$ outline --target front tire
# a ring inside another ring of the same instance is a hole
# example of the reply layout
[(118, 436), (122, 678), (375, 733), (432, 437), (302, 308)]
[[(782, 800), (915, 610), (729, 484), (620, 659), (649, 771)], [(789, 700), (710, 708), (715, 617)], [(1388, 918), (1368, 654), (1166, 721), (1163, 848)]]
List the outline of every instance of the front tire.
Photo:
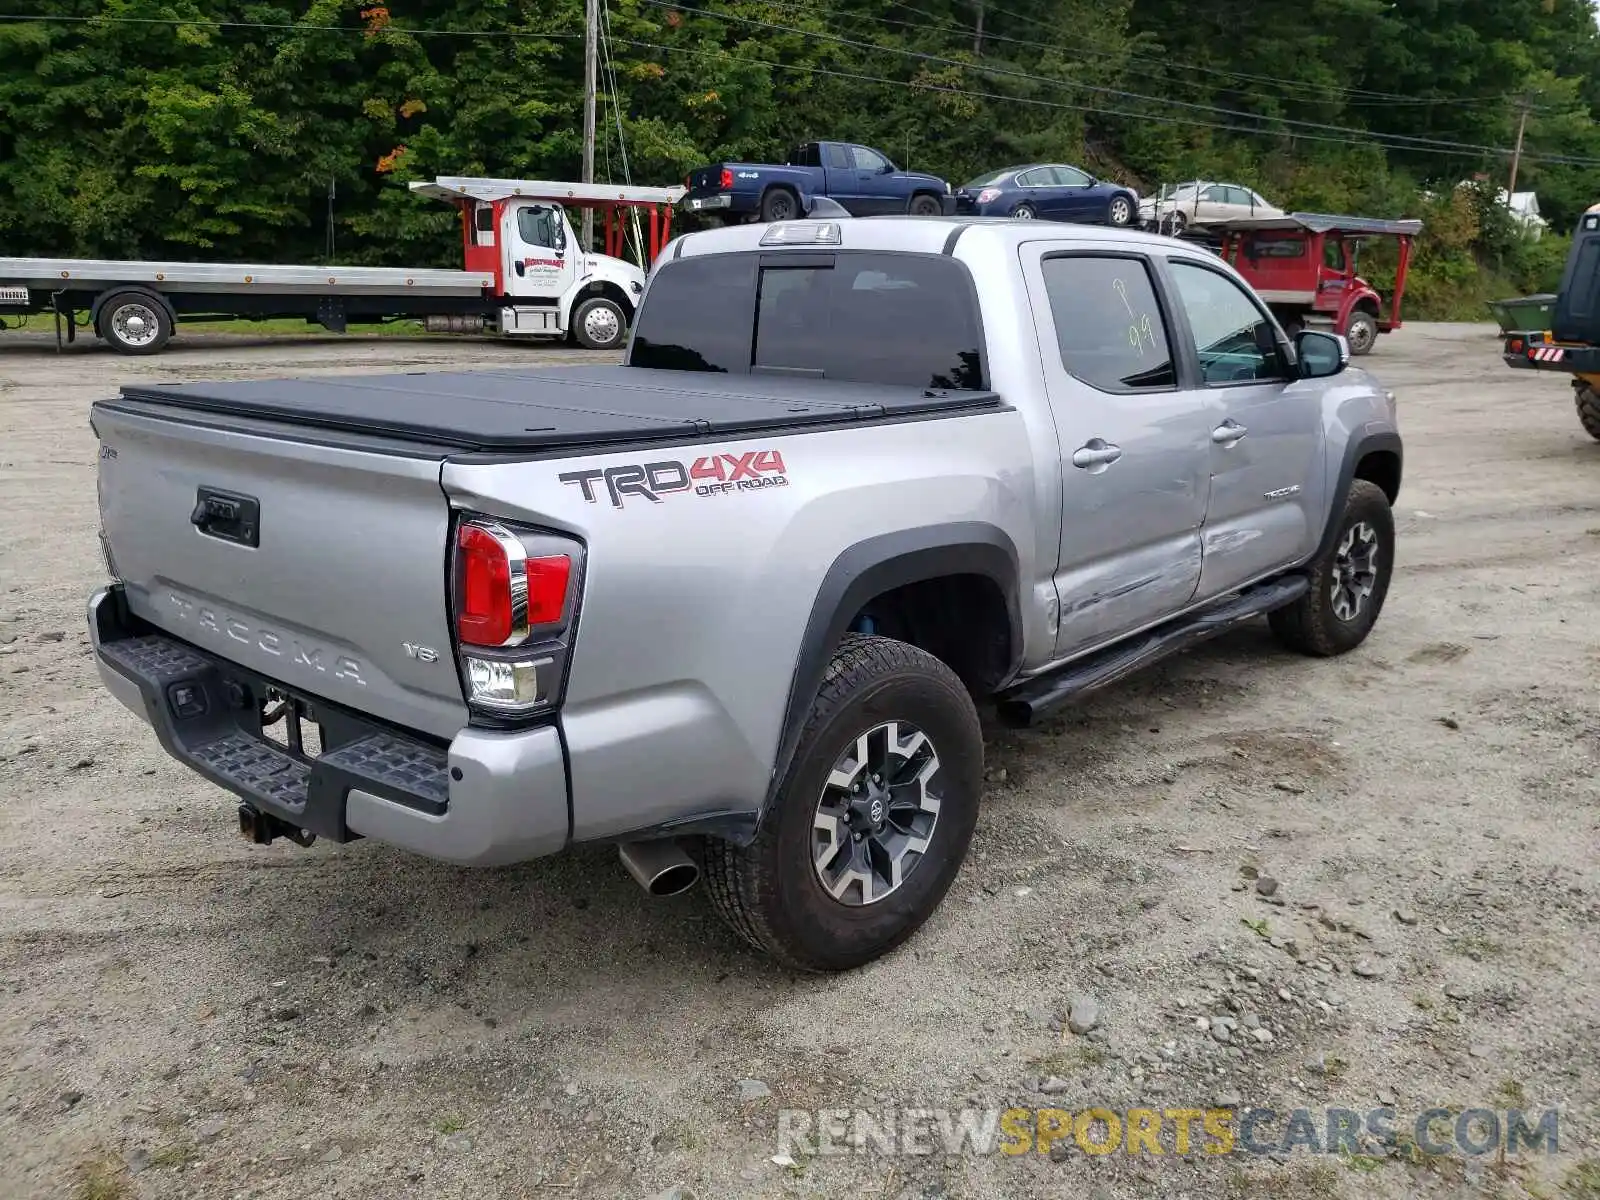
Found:
[(129, 355), (148, 355), (158, 353), (169, 341), (174, 330), (173, 322), (164, 304), (150, 293), (134, 290), (112, 294), (100, 307), (96, 322), (96, 332), (117, 352)]
[(1600, 440), (1600, 394), (1592, 385), (1578, 384), (1575, 391), (1575, 404), (1578, 418), (1585, 431), (1596, 440)]
[(812, 972), (843, 971), (874, 961), (911, 937), (941, 903), (966, 855), (975, 825), (982, 783), (983, 744), (977, 711), (962, 681), (943, 662), (909, 644), (882, 637), (849, 635), (834, 654), (786, 775), (751, 845), (743, 847), (716, 840), (706, 842), (704, 862), (707, 887), (721, 918), (746, 941), (793, 969)]
[(1387, 496), (1375, 483), (1357, 478), (1352, 482), (1330, 550), (1310, 565), (1308, 590), (1297, 602), (1269, 614), (1269, 625), (1278, 640), (1291, 649), (1314, 657), (1330, 657), (1348, 652), (1366, 640), (1384, 604), (1393, 568), (1395, 541), (1393, 515)]
[(1377, 319), (1369, 312), (1359, 309), (1352, 313), (1348, 321), (1345, 335), (1352, 356), (1365, 355), (1373, 349), (1378, 333)]
[(595, 297), (582, 302), (574, 312), (572, 329), (577, 342), (585, 348), (593, 350), (609, 350), (617, 348), (627, 336), (627, 317), (620, 305), (613, 300), (603, 297)]
[(939, 198), (925, 193), (920, 193), (912, 197), (909, 206), (909, 214), (915, 216), (938, 216), (942, 214), (942, 205)]
[(1125, 228), (1132, 225), (1136, 216), (1136, 210), (1132, 201), (1126, 196), (1119, 195), (1113, 197), (1108, 208), (1108, 222), (1112, 227)]

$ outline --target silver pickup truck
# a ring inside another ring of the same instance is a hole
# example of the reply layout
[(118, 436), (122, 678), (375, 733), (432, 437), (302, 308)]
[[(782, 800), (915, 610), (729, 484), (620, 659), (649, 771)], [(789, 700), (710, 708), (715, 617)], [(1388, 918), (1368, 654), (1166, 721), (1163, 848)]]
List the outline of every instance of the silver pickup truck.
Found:
[(714, 903), (737, 933), (794, 968), (839, 971), (872, 960), (908, 938), (939, 904), (966, 856), (984, 783), (979, 704), (1018, 724), (1243, 621), (1264, 616), (1289, 648), (1324, 657), (1356, 648), (1379, 616), (1392, 570), (1401, 451), (1393, 397), (1349, 361), (1339, 337), (1303, 331), (1291, 342), (1229, 266), (1202, 250), (1152, 235), (1030, 222), (910, 217), (789, 222), (692, 233), (670, 245), (649, 281), (624, 365), (220, 383), (139, 383), (92, 407), (108, 585), (90, 600), (89, 621), (103, 682), (179, 760), (238, 798), (239, 830), (255, 841), (370, 838), (453, 864), (504, 865), (586, 843), (615, 842), (629, 871), (654, 894), (681, 892), (704, 874)]

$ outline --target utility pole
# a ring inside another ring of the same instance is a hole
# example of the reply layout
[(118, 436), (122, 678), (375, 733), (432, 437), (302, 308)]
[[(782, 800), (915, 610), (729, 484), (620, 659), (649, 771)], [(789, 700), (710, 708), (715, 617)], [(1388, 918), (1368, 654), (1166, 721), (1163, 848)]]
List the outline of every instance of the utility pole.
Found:
[(982, 52), (985, 8), (984, 0), (977, 0), (976, 9), (975, 31), (973, 49), (974, 55), (981, 56)]
[(1527, 120), (1531, 106), (1531, 101), (1525, 94), (1519, 101), (1519, 115), (1516, 139), (1511, 161), (1507, 195), (1508, 207), (1515, 191)]
[[(596, 134), (599, 0), (586, 0), (585, 69), (584, 134), (582, 178), (585, 184), (593, 183)], [(582, 238), (584, 253), (590, 252), (593, 244), (593, 208), (587, 206), (583, 209)]]

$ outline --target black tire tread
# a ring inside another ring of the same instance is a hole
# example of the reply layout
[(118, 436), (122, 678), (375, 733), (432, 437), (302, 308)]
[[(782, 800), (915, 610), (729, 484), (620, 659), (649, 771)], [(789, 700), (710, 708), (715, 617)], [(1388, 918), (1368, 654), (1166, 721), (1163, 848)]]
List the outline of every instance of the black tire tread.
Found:
[[(1311, 564), (1308, 569), (1309, 587), (1305, 595), (1294, 603), (1270, 613), (1268, 619), (1271, 630), (1283, 645), (1300, 653), (1315, 657), (1332, 657), (1347, 649), (1336, 642), (1322, 616), (1322, 599), (1327, 593), (1333, 557), (1331, 552)], [(1339, 520), (1342, 525), (1352, 508), (1376, 503), (1388, 507), (1388, 496), (1373, 482), (1356, 478), (1351, 483)]]
[[(118, 353), (137, 356), (152, 355), (161, 351), (176, 331), (176, 324), (168, 314), (162, 302), (149, 292), (139, 288), (125, 288), (110, 295), (99, 307), (96, 322), (96, 334)], [(123, 344), (110, 334), (111, 316), (120, 304), (131, 299), (147, 304), (156, 315), (163, 332), (148, 346), (134, 347)]]
[[(589, 296), (580, 302), (573, 311), (570, 330), (573, 342), (582, 348), (591, 349), (615, 350), (626, 342), (629, 323), (628, 313), (623, 305), (608, 296)], [(607, 347), (590, 346), (581, 331), (584, 317), (589, 309), (598, 304), (605, 304), (616, 310), (621, 331), (616, 342)]]
[(775, 218), (771, 216), (771, 202), (773, 198), (781, 195), (789, 199), (792, 209), (792, 215), (798, 215), (802, 211), (798, 195), (791, 189), (781, 185), (770, 187), (763, 195), (759, 207), (759, 214), (761, 221), (771, 223)]
[[(760, 899), (776, 890), (768, 854), (753, 852), (775, 836), (770, 822), (762, 824), (751, 847), (741, 847), (725, 840), (705, 839), (702, 866), (705, 886), (717, 913), (744, 941), (792, 970), (816, 974), (821, 969), (794, 956), (763, 915)], [(974, 737), (981, 739), (981, 724), (970, 694), (957, 675), (937, 658), (905, 642), (879, 636), (847, 634), (828, 663), (816, 699), (802, 729), (796, 755), (797, 761), (818, 730), (861, 684), (862, 673), (876, 680), (895, 673), (915, 673), (934, 677), (957, 698)], [(915, 926), (906, 930), (899, 942), (915, 932)]]
[[(1351, 342), (1350, 349), (1352, 356), (1356, 356), (1368, 354), (1375, 348), (1378, 334), (1377, 318), (1367, 309), (1358, 309), (1350, 316), (1353, 322), (1358, 316), (1363, 318), (1372, 326), (1372, 339), (1363, 347), (1358, 349), (1355, 343)], [(1348, 323), (1347, 325), (1347, 341), (1348, 339)]]
[(1596, 440), (1600, 440), (1600, 393), (1591, 386), (1583, 386), (1575, 389), (1575, 406), (1580, 423), (1586, 432)]

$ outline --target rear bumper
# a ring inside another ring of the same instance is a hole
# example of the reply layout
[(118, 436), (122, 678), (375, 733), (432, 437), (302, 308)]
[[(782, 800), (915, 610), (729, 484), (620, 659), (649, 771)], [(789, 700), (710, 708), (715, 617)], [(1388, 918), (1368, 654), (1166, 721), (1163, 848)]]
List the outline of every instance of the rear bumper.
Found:
[[(1554, 371), (1577, 375), (1600, 374), (1600, 347), (1569, 345), (1544, 340), (1543, 334), (1511, 334), (1504, 337), (1502, 357), (1507, 366), (1518, 369)], [(1520, 349), (1511, 349), (1514, 342), (1519, 344)]]
[(724, 192), (699, 196), (686, 196), (683, 202), (685, 207), (691, 211), (729, 211), (733, 206), (733, 194)]
[(565, 755), (558, 730), (549, 726), (511, 732), (466, 728), (447, 746), (369, 721), (359, 713), (304, 696), (325, 742), (315, 759), (296, 753), (264, 735), (258, 702), (274, 682), (140, 623), (128, 613), (118, 585), (96, 591), (89, 601), (88, 621), (99, 674), (111, 695), (152, 726), (161, 745), (174, 758), (251, 806), (293, 826), (340, 843), (364, 835), (430, 858), (462, 865), (493, 866), (526, 860), (563, 849), (571, 832)]

